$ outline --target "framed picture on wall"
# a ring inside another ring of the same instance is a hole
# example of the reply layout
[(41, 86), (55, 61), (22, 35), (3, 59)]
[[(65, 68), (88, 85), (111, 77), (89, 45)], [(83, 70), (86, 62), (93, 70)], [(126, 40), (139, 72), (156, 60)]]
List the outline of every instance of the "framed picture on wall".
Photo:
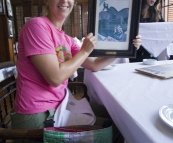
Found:
[(8, 24), (8, 31), (10, 39), (12, 36), (13, 38), (13, 29), (12, 20), (9, 19), (7, 20)]
[(25, 23), (32, 17), (24, 17), (24, 21)]
[(8, 17), (12, 17), (13, 15), (12, 10), (11, 1), (10, 0), (6, 0), (6, 4)]
[(89, 55), (92, 57), (97, 57), (101, 56), (106, 57), (120, 57), (124, 58), (135, 57), (136, 55), (136, 49), (133, 44), (133, 39), (138, 35), (139, 21), (141, 5), (141, 0), (89, 0), (88, 30), (88, 33), (91, 32), (96, 36), (97, 40), (96, 46), (92, 53)]
[(4, 0), (0, 0), (0, 14), (4, 14), (5, 12), (4, 4)]

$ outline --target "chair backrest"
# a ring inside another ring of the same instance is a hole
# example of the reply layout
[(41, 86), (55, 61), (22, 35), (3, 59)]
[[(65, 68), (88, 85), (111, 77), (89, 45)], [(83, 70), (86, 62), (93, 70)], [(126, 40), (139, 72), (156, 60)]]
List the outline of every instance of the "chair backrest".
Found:
[(15, 95), (16, 89), (15, 83), (16, 83), (14, 75), (14, 71), (16, 70), (16, 66), (15, 65), (12, 61), (10, 61), (6, 62), (0, 63), (0, 127), (3, 128), (10, 128), (11, 121), (10, 116), (10, 112), (13, 107), (13, 103)]

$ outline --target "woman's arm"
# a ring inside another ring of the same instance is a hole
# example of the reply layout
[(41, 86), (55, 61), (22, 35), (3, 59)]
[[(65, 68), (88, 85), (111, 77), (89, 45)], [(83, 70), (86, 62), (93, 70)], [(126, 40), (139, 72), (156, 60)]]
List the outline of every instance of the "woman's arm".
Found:
[(116, 58), (112, 58), (102, 57), (92, 58), (94, 57), (88, 57), (82, 65), (83, 67), (90, 70), (95, 72), (101, 70), (102, 69), (116, 60)]
[(85, 60), (92, 51), (95, 46), (96, 42), (95, 36), (91, 33), (89, 34), (88, 34), (84, 41), (80, 51), (73, 57), (69, 60), (63, 63), (59, 63), (57, 56), (52, 54), (48, 54), (36, 55), (30, 56), (30, 58), (32, 62), (37, 69), (48, 83), (54, 86), (58, 86), (59, 85), (64, 81), (70, 77), (78, 68)]
[[(48, 83), (53, 86), (57, 86), (70, 77), (78, 68), (81, 64), (84, 67), (93, 71), (98, 71), (100, 70), (111, 63), (116, 59), (114, 58), (102, 58), (100, 57), (95, 59), (95, 58), (88, 57), (89, 55), (92, 51), (95, 46), (96, 42), (95, 36), (91, 33), (89, 34), (88, 34), (84, 41), (80, 51), (71, 59), (63, 63), (59, 63), (59, 62), (56, 55), (51, 54), (47, 54), (30, 56), (30, 59), (37, 69)], [(141, 43), (141, 40), (139, 36), (137, 36), (133, 43), (137, 49)]]
[[(82, 65), (84, 68), (94, 71), (98, 71), (102, 69), (108, 65), (112, 63), (117, 59), (115, 58), (110, 58), (100, 57), (96, 58), (88, 57)], [(141, 44), (141, 36), (136, 36), (136, 39), (133, 40), (133, 43), (136, 48), (139, 49), (139, 48)]]

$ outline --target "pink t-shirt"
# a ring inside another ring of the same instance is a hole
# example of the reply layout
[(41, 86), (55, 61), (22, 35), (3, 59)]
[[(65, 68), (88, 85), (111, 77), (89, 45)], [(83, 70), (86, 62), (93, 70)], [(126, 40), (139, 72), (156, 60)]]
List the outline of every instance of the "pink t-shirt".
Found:
[(18, 70), (17, 87), (17, 91), (15, 100), (14, 109), (17, 113), (26, 114), (31, 114), (36, 113), (43, 112), (50, 109), (56, 109), (59, 105), (63, 99), (65, 95), (65, 89), (68, 83), (68, 80), (64, 81), (62, 84), (57, 87), (54, 87), (47, 83), (42, 76), (34, 66), (30, 60), (30, 56), (34, 55), (45, 54), (52, 54), (57, 55), (59, 62), (63, 62), (69, 59), (77, 53), (81, 49), (75, 42), (72, 38), (67, 35), (62, 31), (60, 31), (55, 27), (53, 25), (46, 17), (42, 16), (42, 17), (33, 18), (28, 21), (21, 30), (18, 42), (19, 42), (18, 49), (18, 60), (16, 65)]

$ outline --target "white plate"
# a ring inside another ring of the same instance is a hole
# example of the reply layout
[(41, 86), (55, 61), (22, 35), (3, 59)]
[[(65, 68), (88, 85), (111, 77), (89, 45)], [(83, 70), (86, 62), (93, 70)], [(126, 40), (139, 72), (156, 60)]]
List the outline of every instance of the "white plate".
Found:
[(114, 68), (116, 66), (114, 65), (109, 65), (104, 68), (101, 70), (109, 70)]
[(173, 104), (168, 104), (170, 105), (165, 105), (160, 108), (159, 111), (159, 115), (162, 120), (168, 125), (173, 128)]

